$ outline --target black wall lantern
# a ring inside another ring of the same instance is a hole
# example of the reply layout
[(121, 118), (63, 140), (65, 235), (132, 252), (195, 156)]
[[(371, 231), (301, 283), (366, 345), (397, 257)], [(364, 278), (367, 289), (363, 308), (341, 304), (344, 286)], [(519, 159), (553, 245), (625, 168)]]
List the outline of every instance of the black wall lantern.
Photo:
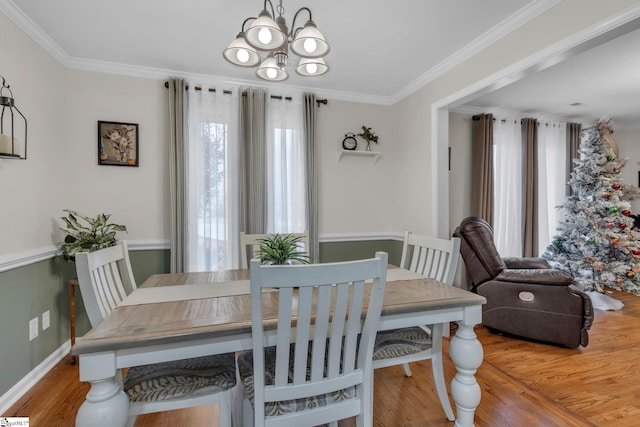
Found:
[[(27, 121), (25, 117), (15, 105), (13, 94), (4, 77), (0, 75), (2, 79), (2, 87), (0, 87), (0, 104), (2, 108), (0, 115), (0, 158), (27, 159)], [(24, 127), (24, 138), (21, 142), (22, 133), (19, 128)]]

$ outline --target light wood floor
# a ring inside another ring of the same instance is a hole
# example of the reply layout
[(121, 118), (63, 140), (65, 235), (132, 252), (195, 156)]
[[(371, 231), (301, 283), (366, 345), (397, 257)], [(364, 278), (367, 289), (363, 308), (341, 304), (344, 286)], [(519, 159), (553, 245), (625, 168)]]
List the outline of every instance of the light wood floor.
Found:
[[(623, 301), (626, 306), (620, 311), (596, 312), (595, 321), (590, 333), (590, 343), (587, 348), (569, 349), (491, 334), (482, 325), (475, 329), (484, 348), (485, 359), (476, 376), (482, 391), (482, 400), (476, 412), (475, 425), (480, 427), (523, 426), (617, 426), (640, 426), (640, 297), (622, 293), (612, 293), (614, 297)], [(452, 422), (447, 421), (436, 399), (428, 361), (412, 364), (413, 377), (405, 378), (400, 367), (380, 369), (375, 372), (374, 422), (377, 427), (453, 426)], [(54, 426), (58, 427), (73, 426), (75, 415), (88, 389), (88, 385), (79, 383), (77, 368), (67, 357), (3, 416), (29, 416), (31, 427)], [(217, 407), (208, 406), (198, 408), (147, 415), (138, 418), (135, 427), (217, 426)], [(445, 374), (448, 384), (456, 373), (452, 363), (445, 356)], [(340, 422), (340, 427), (354, 427), (353, 419)], [(448, 339), (444, 347), (448, 353)]]

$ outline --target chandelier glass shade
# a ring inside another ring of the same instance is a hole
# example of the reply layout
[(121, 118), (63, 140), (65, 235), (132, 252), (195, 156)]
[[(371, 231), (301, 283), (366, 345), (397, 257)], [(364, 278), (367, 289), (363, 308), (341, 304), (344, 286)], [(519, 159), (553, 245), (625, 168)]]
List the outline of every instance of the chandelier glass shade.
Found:
[[(274, 10), (271, 0), (265, 0), (262, 12), (257, 17), (249, 17), (243, 22), (241, 31), (223, 52), (225, 59), (235, 65), (243, 67), (254, 67), (260, 65), (256, 72), (259, 78), (270, 81), (282, 81), (288, 78), (286, 67), (289, 55), (289, 49), (301, 59), (295, 69), (297, 73), (303, 76), (318, 76), (327, 72), (329, 68), (323, 58), (328, 54), (330, 47), (312, 20), (311, 10), (306, 7), (302, 7), (295, 13), (290, 32), (283, 17), (284, 11), (281, 0)], [(308, 12), (309, 18), (303, 27), (296, 27), (296, 19), (301, 12)], [(249, 21), (253, 21), (249, 27), (245, 30), (245, 26)], [(263, 59), (259, 52), (263, 52), (268, 55)], [(271, 12), (266, 8), (270, 6)], [(277, 11), (278, 16), (274, 19)]]

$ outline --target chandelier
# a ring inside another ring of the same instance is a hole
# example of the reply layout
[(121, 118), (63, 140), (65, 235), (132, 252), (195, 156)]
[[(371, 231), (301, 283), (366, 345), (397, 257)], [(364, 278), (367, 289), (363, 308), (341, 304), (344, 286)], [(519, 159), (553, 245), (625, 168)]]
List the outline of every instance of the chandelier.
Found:
[[(328, 54), (330, 47), (313, 22), (311, 10), (306, 7), (302, 7), (295, 13), (292, 23), (291, 31), (289, 31), (284, 16), (284, 8), (281, 0), (274, 10), (271, 0), (265, 0), (262, 12), (257, 17), (250, 17), (244, 20), (241, 31), (223, 52), (223, 57), (233, 64), (244, 67), (254, 67), (260, 64), (256, 73), (260, 78), (270, 81), (282, 81), (288, 78), (286, 67), (289, 54), (289, 49), (301, 58), (295, 69), (297, 73), (303, 76), (317, 76), (326, 73), (329, 69), (323, 58)], [(297, 16), (304, 11), (308, 12), (309, 18), (304, 27), (295, 27)], [(266, 58), (262, 58), (258, 51), (267, 53)], [(246, 31), (245, 26), (249, 21), (253, 21)], [(271, 14), (267, 9), (267, 2), (270, 6)], [(274, 20), (277, 10), (278, 16)]]

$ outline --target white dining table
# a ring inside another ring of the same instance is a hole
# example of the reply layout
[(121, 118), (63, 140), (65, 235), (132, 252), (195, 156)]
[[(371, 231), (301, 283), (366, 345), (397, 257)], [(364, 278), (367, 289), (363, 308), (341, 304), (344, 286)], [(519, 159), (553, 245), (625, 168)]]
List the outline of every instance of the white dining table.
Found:
[[(151, 276), (103, 321), (83, 336), (72, 348), (72, 353), (79, 356), (80, 381), (91, 383), (91, 387), (76, 417), (76, 427), (123, 427), (127, 424), (128, 400), (116, 379), (118, 370), (128, 367), (208, 355), (251, 349), (251, 315), (248, 270), (229, 270), (213, 272), (162, 274)], [(483, 350), (473, 328), (481, 322), (482, 306), (486, 301), (484, 297), (402, 269), (389, 268), (379, 330), (457, 321), (458, 327), (450, 342), (449, 353), (457, 371), (450, 385), (450, 392), (456, 407), (456, 426), (473, 427), (475, 410), (480, 402), (481, 390), (474, 376), (483, 359)], [(277, 292), (271, 297), (277, 300)]]

